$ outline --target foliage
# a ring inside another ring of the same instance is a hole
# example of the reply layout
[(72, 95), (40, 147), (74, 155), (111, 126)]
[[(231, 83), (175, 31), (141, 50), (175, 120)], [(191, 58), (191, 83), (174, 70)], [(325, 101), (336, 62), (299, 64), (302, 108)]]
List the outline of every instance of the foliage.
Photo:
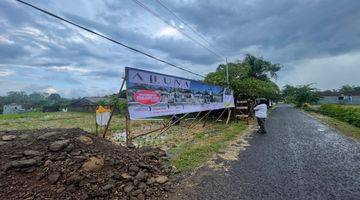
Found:
[(243, 98), (249, 98), (253, 99), (261, 97), (274, 100), (278, 100), (280, 92), (278, 86), (274, 83), (270, 81), (266, 81), (260, 80), (253, 78), (245, 78), (247, 79), (240, 80), (235, 83), (235, 85), (234, 90), (238, 97)]
[(245, 58), (243, 62), (244, 65), (249, 67), (249, 76), (257, 79), (264, 80), (269, 80), (268, 74), (269, 74), (271, 78), (277, 78), (277, 72), (281, 69), (281, 65), (279, 64), (273, 64), (269, 61), (267, 61), (262, 58), (258, 58), (250, 54), (246, 54)]
[(28, 94), (22, 91), (9, 91), (6, 96), (0, 97), (0, 106), (2, 107), (7, 104), (16, 103), (22, 105), (25, 109), (42, 110), (43, 107), (64, 107), (71, 101), (68, 99), (63, 98), (58, 94), (52, 94), (33, 92), (35, 93)]
[(247, 54), (243, 61), (235, 61), (234, 63), (222, 64), (218, 67), (216, 71), (211, 73), (207, 74), (204, 81), (206, 82), (223, 86), (227, 86), (226, 71), (226, 67), (228, 67), (229, 81), (229, 87), (234, 90), (235, 97), (246, 98), (256, 98), (260, 97), (272, 99), (277, 99), (280, 92), (278, 86), (273, 82), (269, 79), (277, 77), (276, 73), (280, 70), (281, 66), (278, 64), (274, 64), (261, 58), (257, 58), (249, 54)]
[(296, 100), (294, 98), (296, 90), (296, 87), (288, 85), (285, 85), (282, 90), (281, 93), (283, 99), (285, 103), (292, 103)]
[(316, 88), (311, 87), (311, 84), (307, 84), (309, 85), (305, 85), (295, 86), (285, 85), (282, 91), (282, 95), (285, 101), (289, 103), (294, 103), (297, 107), (301, 107), (306, 103), (310, 104), (313, 103), (317, 103), (320, 99), (320, 97)]
[(324, 96), (337, 96), (344, 95), (355, 96), (360, 95), (360, 86), (343, 85), (340, 89), (336, 89), (330, 90), (321, 91), (320, 94)]
[(61, 96), (59, 94), (53, 93), (54, 94), (50, 94), (47, 98), (49, 101), (54, 102), (59, 102), (61, 100)]
[(360, 95), (360, 86), (353, 86), (347, 85), (343, 85), (339, 90), (340, 93), (346, 95)]
[(119, 98), (126, 98), (126, 90), (122, 90), (119, 95)]
[(321, 105), (319, 110), (321, 114), (323, 114), (348, 123), (357, 127), (360, 127), (360, 107), (355, 107), (338, 105), (326, 104), (325, 105)]
[(311, 107), (309, 103), (305, 103), (302, 105), (302, 109), (307, 110), (311, 109)]
[(126, 90), (120, 91), (120, 95), (116, 94), (111, 95), (107, 96), (106, 100), (105, 101), (101, 101), (100, 100), (99, 105), (115, 105), (115, 106), (118, 111), (123, 113), (124, 112), (127, 110), (127, 101), (123, 99), (121, 99), (124, 92), (122, 91), (125, 91), (125, 95), (126, 94)]

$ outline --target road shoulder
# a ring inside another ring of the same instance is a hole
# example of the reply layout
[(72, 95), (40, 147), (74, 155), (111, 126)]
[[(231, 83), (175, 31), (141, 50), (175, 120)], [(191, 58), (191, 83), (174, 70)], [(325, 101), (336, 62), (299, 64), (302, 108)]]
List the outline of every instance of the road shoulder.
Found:
[(207, 178), (215, 174), (223, 174), (229, 171), (232, 165), (232, 163), (238, 160), (238, 156), (240, 152), (245, 150), (249, 145), (248, 141), (251, 137), (251, 133), (255, 132), (255, 126), (254, 122), (251, 122), (247, 129), (242, 131), (242, 134), (237, 135), (236, 139), (229, 141), (226, 147), (217, 153), (213, 155), (211, 159), (195, 170), (191, 173), (185, 175), (181, 179), (180, 177), (178, 183), (177, 190), (169, 196), (169, 199), (191, 199), (192, 194), (196, 192), (195, 188), (200, 184)]
[(335, 130), (340, 133), (358, 142), (360, 142), (360, 128), (354, 126), (331, 117), (327, 116), (314, 112), (309, 111), (305, 111), (306, 114), (315, 119)]

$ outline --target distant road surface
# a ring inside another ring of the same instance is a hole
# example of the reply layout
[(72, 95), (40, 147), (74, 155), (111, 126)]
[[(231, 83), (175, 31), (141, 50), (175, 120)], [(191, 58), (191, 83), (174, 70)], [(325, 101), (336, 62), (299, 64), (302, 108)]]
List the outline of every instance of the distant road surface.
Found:
[(348, 200), (353, 199), (360, 200), (360, 144), (333, 130), (302, 112), (284, 104), (273, 110), (266, 124), (268, 133), (264, 135), (254, 134), (249, 141), (250, 145), (245, 150), (240, 152), (238, 161), (232, 161), (228, 172), (212, 173), (201, 180), (199, 184), (181, 196), (185, 199), (260, 199), (265, 200), (272, 199), (276, 200), (285, 199), (293, 200), (302, 199), (319, 199), (323, 200), (334, 199)]

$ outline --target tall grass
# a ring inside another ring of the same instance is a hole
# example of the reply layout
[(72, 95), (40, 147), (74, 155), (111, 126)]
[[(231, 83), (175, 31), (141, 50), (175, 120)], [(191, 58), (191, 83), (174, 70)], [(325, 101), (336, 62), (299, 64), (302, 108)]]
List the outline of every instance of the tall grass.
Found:
[(320, 105), (319, 111), (321, 114), (329, 116), (339, 120), (342, 121), (346, 122), (357, 127), (360, 127), (360, 106), (350, 106), (338, 105), (330, 104)]

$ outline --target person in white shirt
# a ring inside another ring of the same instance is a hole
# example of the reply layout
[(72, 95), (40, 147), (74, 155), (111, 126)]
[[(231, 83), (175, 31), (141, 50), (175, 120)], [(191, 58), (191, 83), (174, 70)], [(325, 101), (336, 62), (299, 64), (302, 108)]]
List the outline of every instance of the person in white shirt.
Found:
[(255, 112), (255, 116), (257, 119), (259, 127), (260, 125), (260, 130), (259, 128), (258, 133), (263, 134), (267, 133), (266, 132), (265, 127), (265, 121), (267, 117), (267, 106), (266, 101), (265, 99), (261, 99), (259, 104), (254, 108)]

